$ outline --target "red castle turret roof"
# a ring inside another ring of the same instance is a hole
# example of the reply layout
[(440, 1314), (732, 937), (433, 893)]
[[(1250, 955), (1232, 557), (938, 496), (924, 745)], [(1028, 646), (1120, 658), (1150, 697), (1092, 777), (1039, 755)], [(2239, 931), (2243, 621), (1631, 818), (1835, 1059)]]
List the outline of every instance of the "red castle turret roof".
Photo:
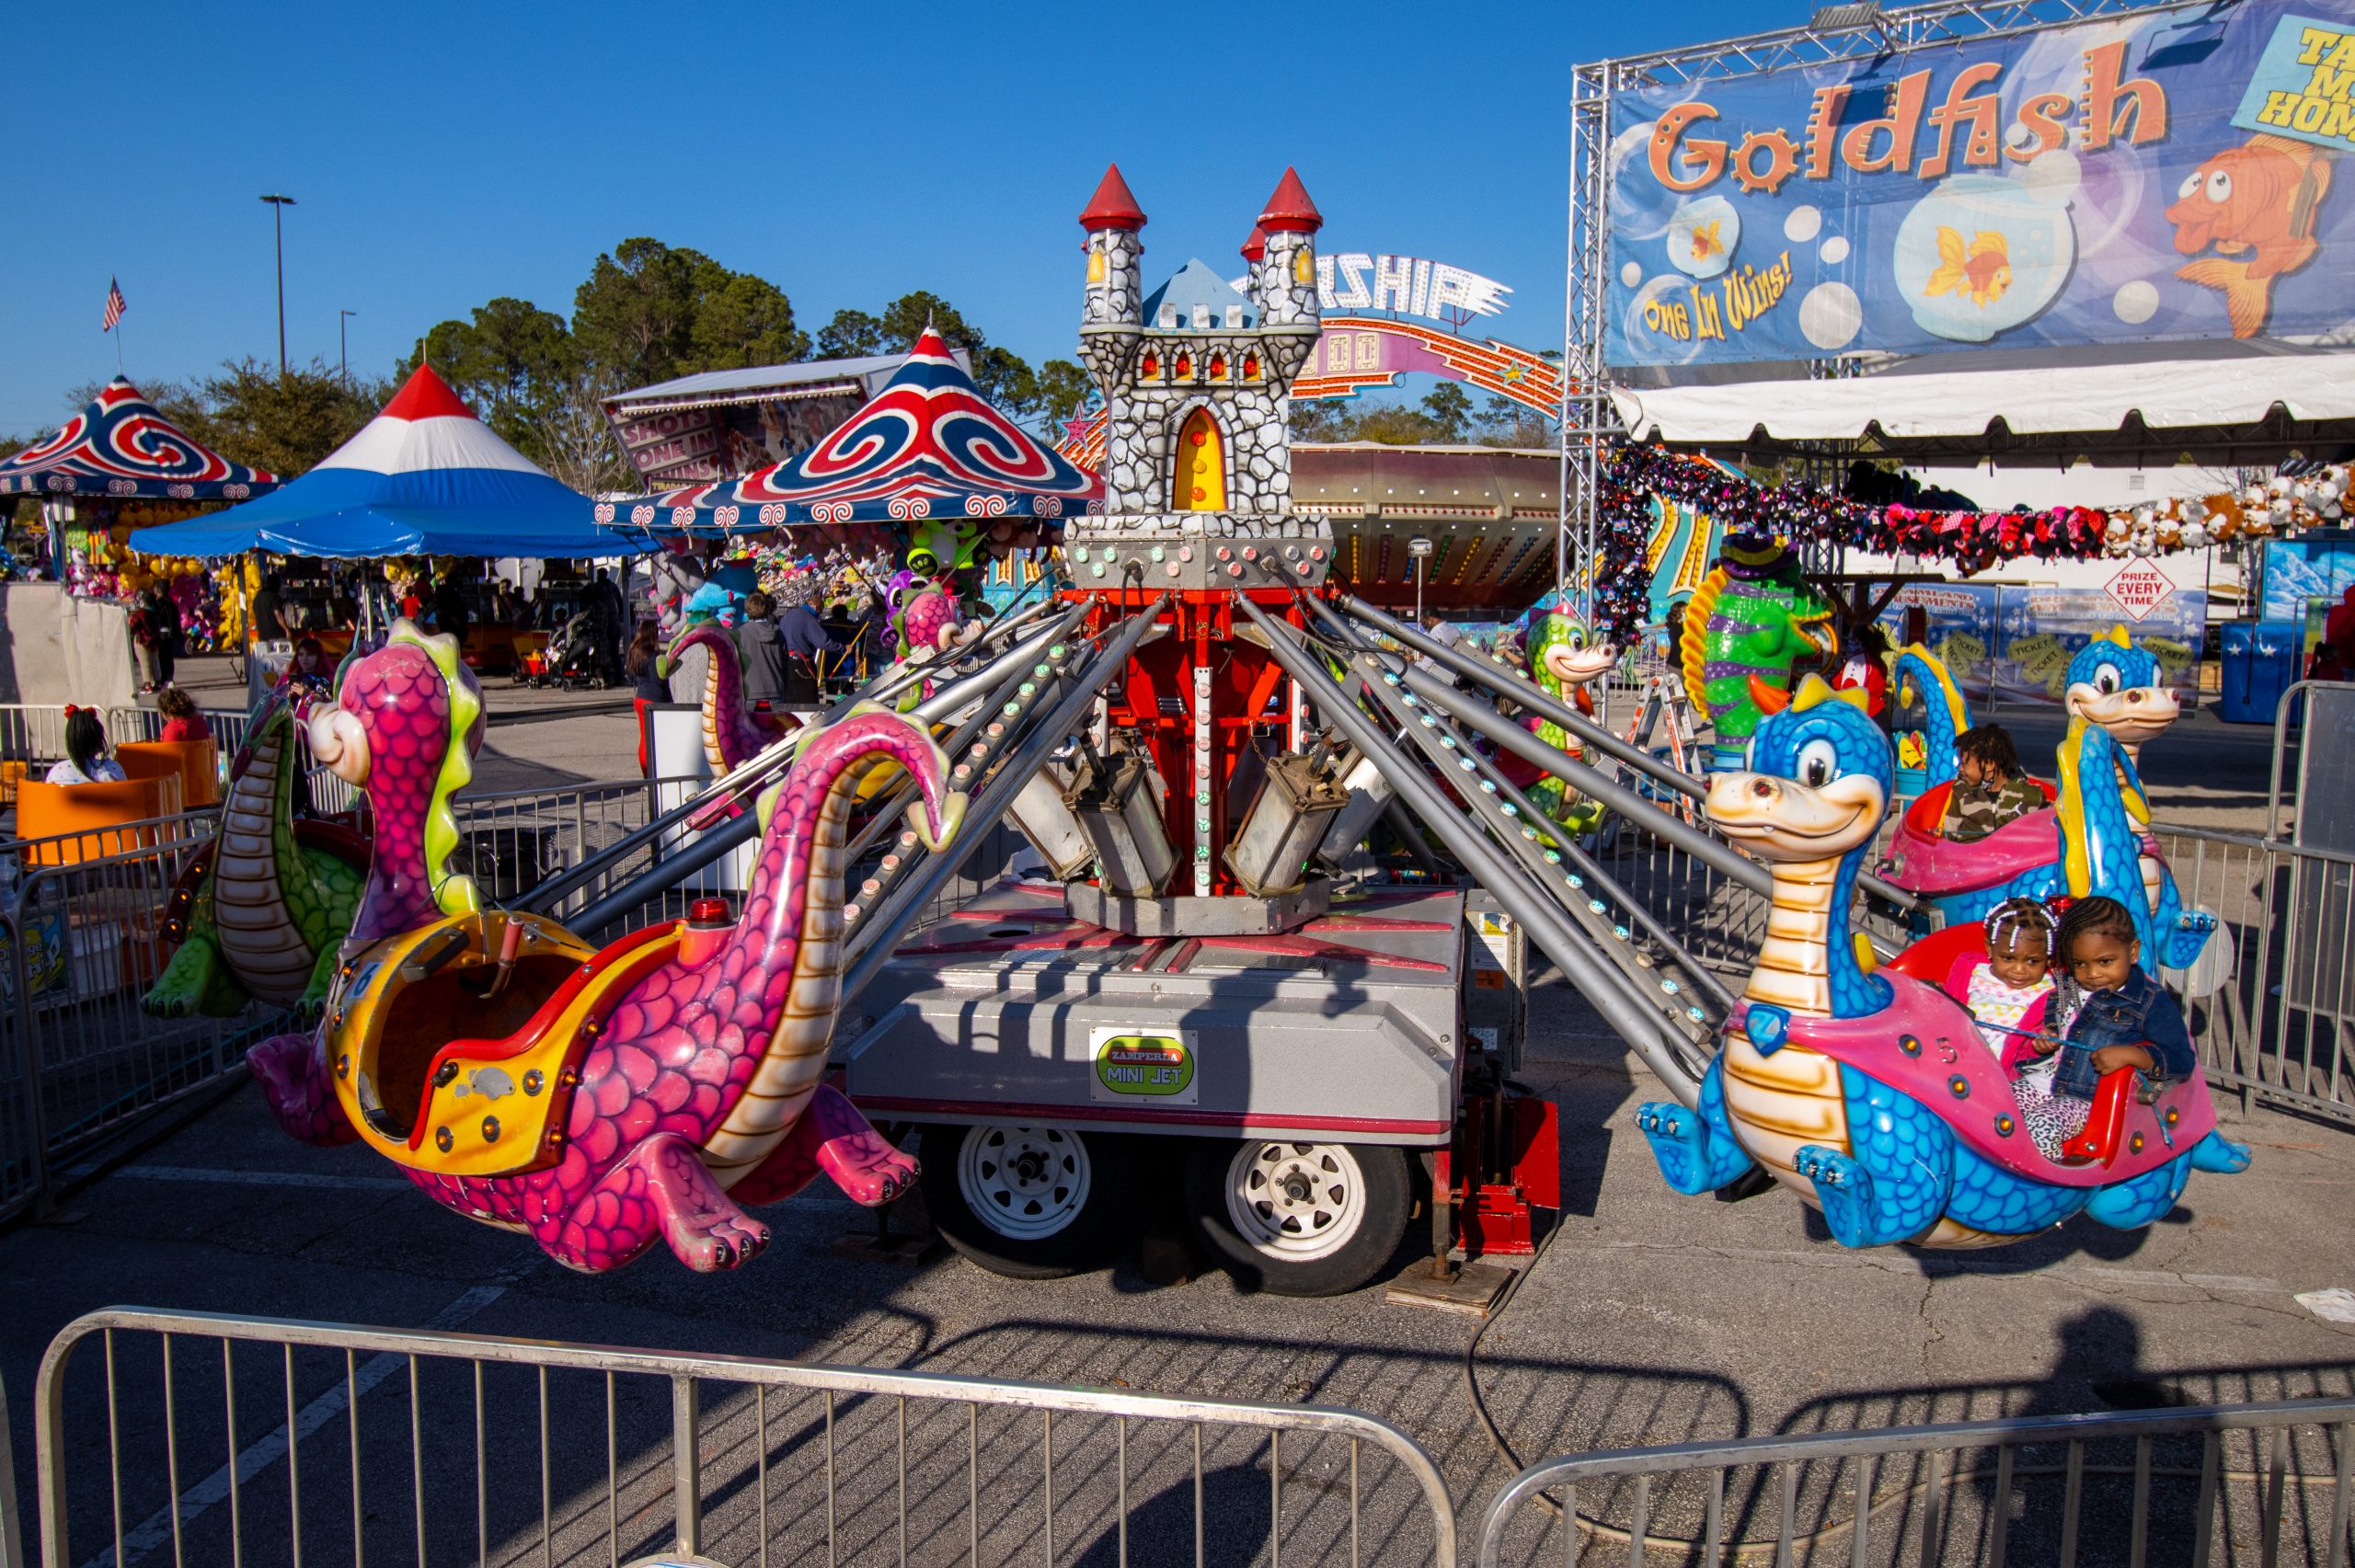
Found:
[(1260, 228), (1270, 233), (1281, 231), (1314, 233), (1322, 227), (1322, 216), (1302, 184), (1294, 168), (1289, 166), (1258, 221)]
[(1147, 220), (1115, 164), (1109, 165), (1091, 200), (1078, 218), (1083, 227), (1090, 231), (1105, 229), (1122, 229), (1133, 231), (1143, 226)]
[(1248, 261), (1257, 264), (1264, 258), (1266, 245), (1266, 230), (1256, 223), (1240, 251), (1241, 256)]

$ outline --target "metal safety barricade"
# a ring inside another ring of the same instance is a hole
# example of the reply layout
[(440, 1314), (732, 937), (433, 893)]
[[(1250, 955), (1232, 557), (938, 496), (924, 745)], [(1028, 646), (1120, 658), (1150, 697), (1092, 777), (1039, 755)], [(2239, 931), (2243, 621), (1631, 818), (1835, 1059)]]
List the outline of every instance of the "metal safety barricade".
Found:
[(2355, 1402), (2333, 1400), (2013, 1418), (1614, 1450), (1548, 1459), (1523, 1470), (1492, 1500), (1479, 1526), (1478, 1568), (1545, 1562), (1671, 1562), (1846, 1565), (2036, 1562), (2165, 1563), (2345, 1563), (2351, 1468), (2355, 1468)]
[(1443, 1481), (1427, 1451), (1392, 1424), (1350, 1410), (1028, 1384), (983, 1377), (825, 1366), (277, 1320), (113, 1308), (77, 1319), (49, 1345), (34, 1392), (40, 1562), (48, 1568), (276, 1562), (889, 1562), (1128, 1563), (1132, 1546), (1152, 1561), (1247, 1561), (1453, 1565), (1456, 1521)]
[(2182, 995), (2195, 1044), (2211, 1087), (2239, 1091), (2244, 1099), (2355, 1124), (2355, 855), (2231, 832), (2160, 826), (2154, 830), (2186, 908), (2206, 910), (2219, 921), (2208, 953), (2188, 971), (2167, 971), (2164, 978)]
[(63, 740), (65, 708), (63, 704), (0, 704), (0, 759), (29, 764), (46, 764), (63, 759), (65, 754)]
[(57, 1163), (64, 1155), (242, 1067), (243, 1051), (270, 1014), (257, 1006), (234, 1018), (157, 1018), (139, 1004), (171, 956), (161, 932), (165, 902), (188, 860), (205, 840), (200, 836), (163, 841), (125, 853), (29, 869), (0, 914), (0, 939), (7, 949), (0, 968), (0, 1218), (53, 1196)]
[[(160, 738), (166, 719), (156, 708), (136, 705), (121, 705), (108, 709), (103, 721), (110, 742), (155, 740)], [(244, 709), (201, 709), (199, 713), (224, 764), (243, 746), (251, 717)]]

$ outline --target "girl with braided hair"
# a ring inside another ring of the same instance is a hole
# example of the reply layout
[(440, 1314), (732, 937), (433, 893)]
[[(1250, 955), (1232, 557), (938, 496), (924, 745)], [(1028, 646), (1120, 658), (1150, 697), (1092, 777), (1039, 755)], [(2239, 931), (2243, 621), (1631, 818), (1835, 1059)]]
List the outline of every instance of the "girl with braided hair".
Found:
[(2034, 898), (2010, 898), (1990, 912), (1985, 921), (1986, 951), (1960, 956), (1944, 988), (1971, 1013), (1986, 1047), (2015, 1074), (2046, 1049), (2035, 1036), (2047, 1029), (2055, 988), (2051, 969), (2058, 921), (2050, 909)]

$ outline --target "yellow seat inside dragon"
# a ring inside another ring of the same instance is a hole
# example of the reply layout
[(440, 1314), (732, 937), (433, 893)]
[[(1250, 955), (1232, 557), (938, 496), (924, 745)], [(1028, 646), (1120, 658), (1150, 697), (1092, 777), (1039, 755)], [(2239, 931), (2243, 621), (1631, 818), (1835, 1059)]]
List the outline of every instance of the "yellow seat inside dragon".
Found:
[(488, 910), (453, 916), (382, 942), (348, 962), (328, 1021), (328, 1051), (338, 1096), (350, 1122), (377, 1151), (409, 1168), (448, 1176), (483, 1177), (518, 1173), (551, 1163), (560, 1152), (572, 1087), (599, 1024), (629, 982), (676, 950), (675, 926), (649, 926), (601, 953), (551, 921)]

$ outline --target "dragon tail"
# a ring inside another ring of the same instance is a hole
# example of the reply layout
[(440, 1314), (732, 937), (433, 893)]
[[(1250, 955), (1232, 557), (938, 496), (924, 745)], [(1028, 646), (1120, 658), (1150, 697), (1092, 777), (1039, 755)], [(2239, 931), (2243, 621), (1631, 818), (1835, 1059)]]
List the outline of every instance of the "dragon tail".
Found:
[(1952, 780), (1957, 775), (1956, 739), (1971, 727), (1967, 704), (1943, 661), (1920, 643), (1913, 643), (1900, 652), (1893, 671), (1895, 688), (1901, 692), (1910, 679), (1921, 687), (1927, 716), (1924, 734), (1926, 781), (1933, 785)]
[(1717, 601), (1729, 578), (1721, 567), (1714, 568), (1705, 577), (1687, 601), (1678, 650), (1680, 668), (1687, 695), (1701, 719), (1710, 717), (1706, 694), (1706, 631)]

